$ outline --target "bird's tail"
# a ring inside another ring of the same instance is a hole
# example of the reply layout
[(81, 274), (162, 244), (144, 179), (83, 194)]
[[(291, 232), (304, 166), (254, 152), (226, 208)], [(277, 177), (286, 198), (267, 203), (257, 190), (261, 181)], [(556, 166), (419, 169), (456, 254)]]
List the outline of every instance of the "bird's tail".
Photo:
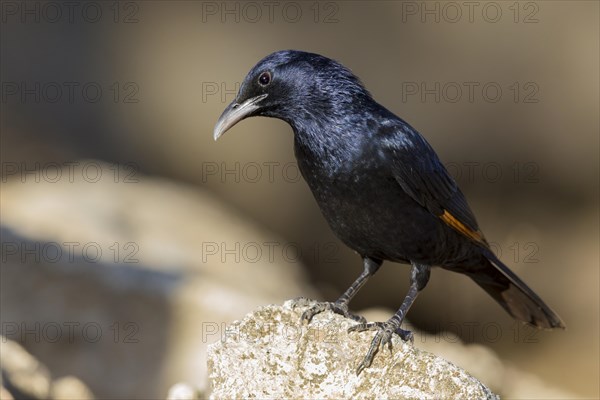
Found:
[(474, 270), (464, 272), (490, 295), (511, 315), (515, 318), (539, 328), (566, 328), (561, 319), (550, 307), (546, 305), (536, 293), (532, 290), (490, 251), (485, 248), (486, 265)]

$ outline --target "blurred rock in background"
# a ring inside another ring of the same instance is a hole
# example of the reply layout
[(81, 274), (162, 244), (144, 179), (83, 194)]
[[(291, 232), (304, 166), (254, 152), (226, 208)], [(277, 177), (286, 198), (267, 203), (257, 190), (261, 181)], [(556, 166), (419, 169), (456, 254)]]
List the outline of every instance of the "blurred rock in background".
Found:
[(65, 376), (52, 380), (51, 375), (48, 369), (16, 342), (0, 335), (0, 362), (1, 368), (0, 382), (1, 398), (5, 400), (20, 399), (44, 400), (48, 399), (67, 400), (90, 400), (94, 398), (87, 386), (74, 376)]
[[(133, 379), (102, 389), (89, 383), (93, 391), (110, 390), (121, 395), (155, 392), (185, 378), (168, 361), (184, 357), (186, 344), (174, 346), (171, 337), (195, 337), (197, 331), (179, 328), (199, 303), (194, 285), (214, 285), (212, 271), (225, 270), (216, 280), (231, 302), (210, 302), (226, 310), (217, 321), (229, 321), (267, 300), (267, 296), (249, 304), (242, 288), (259, 287), (277, 301), (311, 291), (304, 280), (295, 278), (303, 265), (322, 298), (335, 299), (361, 271), (360, 259), (332, 235), (294, 164), (291, 129), (280, 120), (250, 119), (235, 127), (216, 145), (212, 140), (212, 127), (250, 67), (270, 52), (288, 47), (317, 52), (339, 60), (354, 71), (380, 102), (413, 125), (430, 141), (465, 193), (487, 237), (501, 257), (559, 313), (569, 328), (563, 332), (531, 331), (518, 324), (465, 277), (437, 269), (409, 315), (413, 324), (431, 333), (451, 332), (465, 342), (486, 345), (517, 367), (583, 397), (599, 398), (599, 325), (600, 303), (598, 200), (599, 162), (599, 3), (582, 1), (526, 2), (332, 2), (275, 2), (272, 10), (260, 2), (91, 2), (72, 7), (55, 2), (2, 2), (1, 46), (2, 114), (0, 122), (2, 241), (21, 243), (101, 242), (104, 258), (91, 267), (79, 257), (65, 266), (10, 257), (2, 261), (2, 300), (2, 322), (101, 321), (104, 339), (118, 331), (120, 343), (35, 343), (18, 340), (52, 369), (86, 365), (88, 378), (135, 376), (143, 369), (164, 371), (165, 381)], [(254, 263), (244, 274), (223, 265), (244, 251), (229, 240), (245, 244), (273, 240), (292, 245), (268, 269), (287, 270), (284, 281), (296, 288), (261, 286), (263, 264)], [(406, 292), (408, 268), (387, 263), (355, 299), (354, 310), (381, 305), (395, 310)], [(111, 181), (94, 186), (78, 177), (79, 184), (68, 186), (68, 174), (56, 177), (55, 169), (70, 170), (69, 162), (79, 161), (90, 181), (96, 166), (87, 159), (101, 160)], [(160, 187), (122, 200), (125, 181), (144, 175)], [(89, 353), (120, 354), (119, 362), (90, 363)], [(149, 347), (121, 343), (140, 320), (138, 338)], [(68, 362), (39, 356), (59, 346)], [(139, 244), (134, 265), (123, 260), (133, 249), (128, 242)], [(214, 204), (223, 209), (206, 222), (202, 214)], [(7, 206), (5, 193), (24, 193)], [(218, 251), (233, 249), (223, 264)], [(96, 311), (72, 311), (79, 303)], [(140, 359), (134, 362), (135, 346), (142, 348)], [(205, 254), (216, 253), (202, 263), (202, 240)], [(60, 19), (50, 12), (60, 6)], [(126, 222), (135, 217), (139, 226)]]
[(20, 342), (55, 374), (72, 374), (86, 382), (97, 397), (163, 398), (169, 387), (179, 380), (188, 380), (201, 387), (206, 385), (206, 345), (220, 339), (224, 325), (260, 305), (282, 301), (291, 296), (316, 296), (307, 282), (296, 254), (283, 251), (294, 246), (261, 229), (202, 190), (184, 185), (137, 175), (128, 182), (115, 183), (108, 164), (85, 160), (80, 165), (97, 165), (102, 177), (92, 183), (82, 168), (73, 168), (73, 181), (34, 183), (11, 182), (2, 186), (0, 211), (2, 215), (1, 323), (4, 336)]

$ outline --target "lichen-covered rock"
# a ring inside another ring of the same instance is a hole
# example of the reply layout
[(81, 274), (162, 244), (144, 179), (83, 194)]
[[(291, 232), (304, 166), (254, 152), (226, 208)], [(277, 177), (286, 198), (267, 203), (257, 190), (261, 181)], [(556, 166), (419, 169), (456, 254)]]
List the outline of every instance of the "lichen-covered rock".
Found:
[(356, 376), (356, 368), (366, 353), (373, 337), (374, 332), (347, 333), (347, 329), (356, 322), (328, 311), (314, 317), (310, 325), (301, 325), (300, 320), (301, 313), (315, 303), (307, 300), (291, 300), (280, 306), (272, 305), (261, 308), (230, 325), (221, 341), (209, 346), (209, 367), (212, 389), (211, 398), (393, 398), (431, 398), (492, 399), (497, 398), (486, 386), (455, 365), (432, 354), (422, 351), (394, 336), (392, 350), (380, 351), (376, 356), (372, 366)]

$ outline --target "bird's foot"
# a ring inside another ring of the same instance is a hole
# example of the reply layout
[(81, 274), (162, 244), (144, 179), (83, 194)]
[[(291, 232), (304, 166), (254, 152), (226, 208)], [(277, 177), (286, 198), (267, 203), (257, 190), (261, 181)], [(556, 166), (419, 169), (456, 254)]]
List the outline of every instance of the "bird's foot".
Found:
[(310, 323), (310, 322), (314, 316), (327, 310), (329, 310), (335, 313), (351, 319), (360, 323), (367, 323), (364, 317), (351, 313), (348, 308), (348, 304), (344, 302), (337, 302), (319, 302), (304, 312), (301, 317), (302, 322)]
[(400, 328), (397, 320), (391, 320), (384, 322), (378, 322), (360, 323), (349, 328), (347, 332), (360, 332), (370, 330), (376, 330), (377, 332), (371, 343), (369, 350), (362, 361), (359, 365), (356, 372), (358, 376), (366, 368), (370, 367), (376, 354), (380, 348), (383, 349), (387, 344), (391, 355), (392, 349), (392, 335), (395, 333), (399, 335), (403, 340), (413, 342), (414, 338), (412, 332)]

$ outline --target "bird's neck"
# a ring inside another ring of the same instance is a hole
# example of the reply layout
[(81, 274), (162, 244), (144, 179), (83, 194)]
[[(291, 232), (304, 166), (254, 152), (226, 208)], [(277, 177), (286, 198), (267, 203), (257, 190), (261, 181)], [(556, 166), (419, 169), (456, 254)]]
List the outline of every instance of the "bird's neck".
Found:
[[(347, 129), (347, 125), (334, 118), (305, 121), (300, 124), (290, 123), (294, 131), (295, 141), (295, 154), (301, 169), (319, 170), (326, 175), (334, 176), (350, 166), (353, 159), (359, 156), (359, 144), (365, 139), (360, 132)], [(346, 125), (346, 129), (341, 128)]]
[(356, 158), (361, 157), (365, 142), (370, 139), (370, 133), (365, 116), (365, 111), (371, 110), (376, 104), (367, 93), (351, 95), (339, 95), (324, 99), (312, 98), (306, 103), (311, 105), (305, 106), (292, 113), (286, 114), (290, 117), (284, 120), (290, 124), (293, 129), (295, 137), (295, 150), (299, 165), (303, 162), (309, 167), (320, 169), (323, 173), (334, 175), (348, 167)]

